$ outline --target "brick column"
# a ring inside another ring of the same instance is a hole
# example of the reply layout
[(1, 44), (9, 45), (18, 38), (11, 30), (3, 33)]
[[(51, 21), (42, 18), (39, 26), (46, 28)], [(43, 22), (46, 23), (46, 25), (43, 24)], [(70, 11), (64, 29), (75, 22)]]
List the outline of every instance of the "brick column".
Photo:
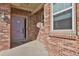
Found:
[(11, 48), (10, 47), (10, 4), (0, 4), (0, 9), (4, 11), (5, 13), (5, 15), (6, 17), (4, 21), (0, 21), (0, 51), (7, 49)]

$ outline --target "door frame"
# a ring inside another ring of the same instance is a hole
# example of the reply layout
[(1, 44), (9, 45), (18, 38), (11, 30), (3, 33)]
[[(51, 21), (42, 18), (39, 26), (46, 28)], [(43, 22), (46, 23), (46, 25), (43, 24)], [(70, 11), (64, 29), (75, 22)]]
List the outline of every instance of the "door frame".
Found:
[(28, 17), (25, 15), (21, 15), (15, 14), (11, 14), (11, 18), (10, 25), (10, 48), (12, 48), (12, 18), (13, 16), (17, 16), (24, 17), (26, 21), (26, 38), (25, 38), (27, 43), (28, 39)]

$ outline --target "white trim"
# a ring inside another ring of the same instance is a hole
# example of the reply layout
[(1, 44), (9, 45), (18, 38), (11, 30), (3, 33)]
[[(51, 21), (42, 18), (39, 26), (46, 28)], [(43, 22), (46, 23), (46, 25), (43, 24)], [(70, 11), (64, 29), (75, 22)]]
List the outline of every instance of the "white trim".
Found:
[(76, 18), (75, 13), (76, 15), (75, 10), (75, 4), (72, 4), (72, 30), (75, 31), (76, 29), (76, 25), (75, 27), (76, 21), (76, 19), (75, 16)]
[(50, 16), (50, 20), (51, 18), (50, 23), (50, 34), (53, 30), (53, 4), (52, 2), (50, 7), (51, 7), (50, 13), (51, 11)]
[(29, 32), (28, 26), (29, 28), (28, 21), (28, 17), (26, 17), (26, 41), (30, 40), (29, 39), (28, 35), (29, 35), (28, 31)]
[(70, 9), (72, 9), (72, 7), (68, 7), (70, 8), (67, 8), (55, 13), (52, 15), (56, 15), (61, 13)]
[(75, 13), (75, 4), (72, 4), (72, 25), (72, 29), (68, 29), (62, 30), (63, 29), (58, 30), (60, 29), (54, 30), (53, 27), (53, 15), (55, 15), (61, 12), (63, 12), (71, 8), (71, 7), (70, 7), (66, 9), (62, 10), (59, 12), (53, 14), (53, 4), (51, 4), (51, 24), (50, 31), (53, 32), (51, 31), (56, 32), (61, 32), (59, 31), (64, 32), (65, 31), (69, 32), (76, 31), (76, 20), (75, 16), (76, 18)]

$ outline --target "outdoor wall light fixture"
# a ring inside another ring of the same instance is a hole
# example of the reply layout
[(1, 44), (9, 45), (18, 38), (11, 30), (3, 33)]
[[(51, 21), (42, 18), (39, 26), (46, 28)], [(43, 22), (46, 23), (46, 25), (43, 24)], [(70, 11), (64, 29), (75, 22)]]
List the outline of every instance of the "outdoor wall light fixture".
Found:
[(3, 22), (8, 23), (9, 21), (9, 19), (6, 14), (7, 14), (7, 11), (3, 10), (0, 10), (0, 21)]
[(0, 11), (0, 21), (3, 22), (5, 17), (5, 16), (4, 12)]

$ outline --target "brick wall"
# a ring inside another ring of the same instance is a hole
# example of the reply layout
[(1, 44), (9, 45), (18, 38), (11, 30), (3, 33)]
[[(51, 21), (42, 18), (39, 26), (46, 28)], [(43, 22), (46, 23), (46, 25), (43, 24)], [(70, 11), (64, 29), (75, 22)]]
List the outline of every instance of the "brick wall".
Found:
[[(40, 35), (38, 36), (40, 36), (42, 40), (41, 40), (45, 45), (45, 46), (47, 49), (49, 53), (49, 55), (58, 56), (68, 56), (79, 55), (79, 50), (78, 50), (79, 48), (78, 43), (79, 45), (78, 41), (79, 43), (78, 38), (79, 36), (76, 34), (74, 35), (70, 33), (69, 34), (65, 33), (67, 34), (61, 32), (57, 33), (53, 32), (54, 31), (50, 32), (50, 27), (51, 29), (50, 25), (51, 15), (51, 4), (45, 4), (44, 7), (44, 27), (43, 31), (40, 31)], [(79, 9), (78, 11), (79, 7), (78, 8), (79, 4), (76, 5), (77, 9), (77, 24), (76, 22), (77, 26), (77, 33), (78, 31), (78, 22), (79, 24), (78, 19), (79, 18), (78, 15)]]
[(8, 20), (8, 22), (5, 21), (1, 22), (0, 20), (0, 51), (3, 50), (11, 48), (10, 47), (10, 22), (9, 24), (10, 20), (10, 13), (11, 9), (10, 11), (10, 5), (8, 4), (0, 4), (0, 10), (1, 10), (5, 11), (5, 15), (7, 16), (6, 20)]
[(44, 9), (42, 7), (39, 11), (33, 14), (29, 17), (29, 22), (28, 20), (29, 25), (28, 23), (29, 28), (29, 32), (28, 30), (29, 34), (28, 38), (29, 36), (29, 40), (35, 40), (37, 37), (39, 32), (39, 28), (36, 26), (38, 22), (41, 22), (40, 17), (44, 12), (43, 13)]
[[(37, 36), (39, 32), (39, 36), (38, 36), (40, 39), (45, 45), (45, 46), (47, 49), (49, 53), (49, 55), (53, 55), (57, 56), (58, 55), (62, 55), (62, 56), (64, 55), (67, 56), (65, 55), (70, 56), (75, 55), (79, 55), (79, 49), (78, 51), (79, 47), (79, 38), (78, 33), (79, 29), (78, 24), (79, 24), (78, 20), (79, 20), (78, 14), (79, 12), (78, 8), (79, 10), (79, 4), (76, 4), (76, 10), (77, 14), (76, 12), (77, 18), (76, 17), (77, 21), (77, 24), (76, 22), (77, 28), (77, 34), (75, 35), (74, 35), (70, 33), (68, 35), (64, 33), (59, 32), (61, 33), (50, 32), (50, 26), (51, 14), (51, 10), (50, 12), (51, 8), (51, 5), (49, 4), (45, 4), (44, 7), (44, 29), (39, 31), (39, 28), (36, 27), (36, 25), (39, 21), (40, 23), (40, 18), (38, 17), (42, 14), (40, 13), (43, 13), (43, 10), (41, 10), (34, 14), (30, 16), (27, 17), (29, 17), (28, 22), (28, 26), (29, 26), (28, 30), (29, 34), (28, 32), (29, 38), (29, 40), (34, 40), (38, 37)], [(0, 8), (7, 11), (7, 16), (9, 19), (8, 23), (7, 21), (7, 25), (6, 27), (5, 22), (1, 22), (0, 20), (0, 51), (3, 50), (11, 48), (10, 47), (10, 25), (9, 21), (11, 20), (10, 17), (10, 11), (11, 13), (10, 5), (8, 4), (0, 4)], [(22, 15), (25, 15), (26, 13), (27, 12), (23, 13), (22, 12)], [(17, 14), (21, 14), (20, 12), (17, 11), (17, 13)], [(16, 13), (16, 12), (14, 12), (12, 13)]]
[[(11, 36), (12, 38), (11, 33), (12, 35), (11, 29), (12, 31), (11, 24), (11, 18), (12, 14), (20, 15), (25, 16), (29, 16), (31, 12), (27, 11), (14, 8), (11, 8), (11, 4), (5, 3), (0, 3), (0, 10), (3, 10), (5, 13), (8, 19), (8, 21), (5, 21), (1, 22), (0, 20), (0, 51), (8, 49), (10, 49), (10, 47), (12, 39)], [(5, 18), (5, 20), (6, 20), (6, 19)]]

